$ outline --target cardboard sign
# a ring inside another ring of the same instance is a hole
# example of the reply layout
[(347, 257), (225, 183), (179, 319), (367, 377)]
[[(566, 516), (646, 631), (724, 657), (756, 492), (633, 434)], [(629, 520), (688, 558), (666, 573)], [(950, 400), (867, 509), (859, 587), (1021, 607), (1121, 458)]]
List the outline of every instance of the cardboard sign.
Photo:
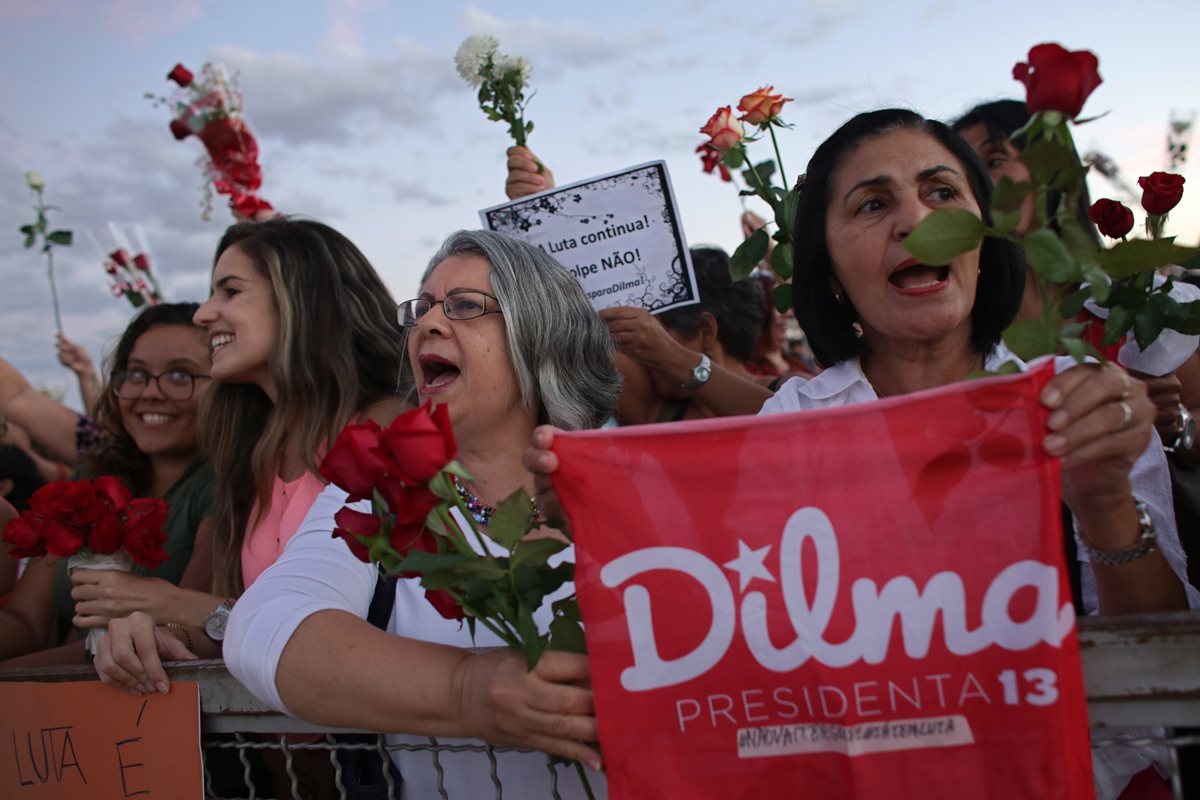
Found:
[(547, 191), (480, 211), (483, 227), (524, 240), (550, 254), (577, 277), (596, 310), (614, 306), (635, 306), (654, 312), (697, 302), (699, 294), (664, 161), (655, 161)]
[(600, 740), (608, 771), (610, 798), (713, 797), (961, 798), (981, 791), (989, 797), (1092, 798), (1093, 789), (1087, 722), (1070, 590), (1064, 569), (1057, 465), (1040, 447), (1046, 424), (1037, 396), (1053, 367), (1026, 375), (966, 383), (896, 399), (821, 411), (558, 434), (554, 446), (561, 463), (555, 482), (578, 547), (576, 585), (588, 639)]
[(191, 682), (172, 682), (170, 694), (136, 697), (98, 682), (60, 683), (0, 683), (0, 706), (4, 709), (0, 750), (0, 797), (24, 800), (123, 800), (127, 798), (203, 798), (198, 685)]

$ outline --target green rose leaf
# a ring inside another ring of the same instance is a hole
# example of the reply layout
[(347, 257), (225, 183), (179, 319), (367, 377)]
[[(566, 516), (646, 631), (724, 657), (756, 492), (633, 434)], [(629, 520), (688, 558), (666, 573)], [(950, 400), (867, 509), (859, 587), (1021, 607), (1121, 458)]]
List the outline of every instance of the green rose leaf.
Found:
[(1065, 318), (1074, 318), (1079, 314), (1083, 307), (1084, 303), (1091, 293), (1088, 288), (1083, 288), (1071, 293), (1064, 297), (1060, 304), (1060, 313)]
[(1184, 303), (1176, 303), (1174, 309), (1167, 315), (1167, 326), (1186, 335), (1200, 335), (1200, 300)]
[(1154, 302), (1154, 297), (1150, 302), (1146, 303), (1135, 313), (1133, 328), (1135, 338), (1139, 346), (1144, 350), (1150, 346), (1158, 337), (1165, 325), (1165, 316), (1161, 304)]
[(765, 229), (759, 229), (737, 247), (730, 258), (729, 269), (731, 278), (736, 281), (745, 279), (762, 260), (766, 255), (769, 243), (769, 236)]
[(1018, 183), (1013, 181), (1009, 177), (1003, 176), (994, 188), (991, 198), (991, 208), (994, 215), (996, 211), (1009, 212), (1018, 212), (1024, 198), (1035, 189), (1030, 182), (1024, 181)]
[(29, 248), (33, 246), (36, 241), (36, 233), (27, 233), (24, 242), (24, 248)]
[(1021, 215), (1019, 211), (1006, 211), (992, 210), (993, 227), (989, 233), (998, 236), (1005, 236), (1015, 230), (1019, 224)]
[(480, 529), (486, 536), (511, 551), (519, 540), (527, 534), (531, 527), (531, 503), (529, 495), (517, 489), (497, 506), (488, 525)]
[(921, 221), (903, 241), (904, 248), (921, 263), (933, 266), (947, 265), (954, 257), (979, 247), (985, 232), (985, 225), (979, 217), (963, 209), (943, 209), (934, 212)]
[(1086, 361), (1088, 357), (1094, 358), (1100, 361), (1104, 361), (1103, 355), (1091, 344), (1077, 337), (1071, 336), (1061, 336), (1060, 342), (1069, 355), (1073, 357), (1077, 362), (1082, 363)]
[(777, 227), (776, 240), (780, 242), (790, 242), (795, 223), (799, 200), (799, 195), (794, 192), (786, 191), (783, 196), (781, 202), (775, 205), (775, 216)]
[[(750, 168), (743, 170), (742, 175), (744, 181), (751, 186), (756, 186), (760, 183), (769, 186), (772, 178), (776, 170), (776, 163), (772, 160), (766, 160)], [(757, 183), (753, 174), (751, 173), (751, 168), (758, 177)]]
[(34, 233), (36, 228), (31, 224), (21, 225), (19, 230), (23, 234), (28, 235)]
[(1029, 170), (1035, 182), (1042, 185), (1050, 185), (1059, 171), (1073, 167), (1077, 164), (1074, 151), (1056, 142), (1045, 140), (1041, 140), (1025, 148), (1019, 159)]
[(586, 642), (582, 626), (578, 621), (562, 616), (556, 616), (551, 623), (549, 628), (550, 640), (550, 649), (558, 651), (571, 652), (583, 654), (587, 652)]
[(1003, 340), (1008, 348), (1017, 356), (1027, 362), (1036, 357), (1057, 352), (1058, 332), (1057, 326), (1046, 325), (1042, 319), (1027, 319), (1015, 322), (1004, 331)]
[(472, 556), (456, 553), (431, 553), (413, 549), (388, 572), (393, 575), (405, 572), (413, 572), (423, 575), (453, 568), (468, 561), (476, 560)]
[(1106, 275), (1100, 267), (1095, 262), (1084, 261), (1080, 265), (1084, 280), (1088, 282), (1087, 290), (1095, 301), (1102, 304), (1107, 301), (1111, 293), (1111, 286)]
[(1082, 280), (1081, 271), (1062, 241), (1054, 232), (1044, 228), (1036, 231), (1024, 238), (1024, 245), (1027, 258), (1037, 272), (1043, 279), (1053, 283), (1066, 284)]
[(1135, 311), (1127, 306), (1122, 305), (1111, 308), (1105, 324), (1105, 335), (1101, 344), (1108, 346), (1116, 343), (1134, 324)]
[(59, 229), (49, 233), (46, 237), (48, 241), (55, 244), (67, 246), (71, 245), (73, 237), (72, 232), (68, 230), (63, 230)]
[(511, 562), (514, 569), (518, 567), (539, 567), (547, 563), (549, 557), (563, 550), (568, 546), (566, 542), (554, 538), (546, 537), (546, 538), (519, 541), (514, 550)]
[(1161, 267), (1186, 261), (1195, 257), (1196, 249), (1176, 245), (1171, 238), (1157, 240), (1133, 239), (1116, 243), (1112, 248), (1099, 252), (1098, 259), (1100, 265), (1109, 276), (1116, 277), (1125, 277), (1154, 270)]
[(731, 148), (725, 152), (722, 158), (723, 163), (728, 167), (732, 169), (739, 169), (745, 162), (745, 154), (743, 149), (739, 146)]
[(789, 284), (781, 284), (772, 290), (772, 300), (776, 309), (781, 313), (785, 313), (792, 308), (793, 296), (793, 287)]
[(791, 279), (793, 272), (793, 248), (791, 242), (778, 243), (772, 252), (771, 261), (772, 268), (777, 275), (784, 280)]

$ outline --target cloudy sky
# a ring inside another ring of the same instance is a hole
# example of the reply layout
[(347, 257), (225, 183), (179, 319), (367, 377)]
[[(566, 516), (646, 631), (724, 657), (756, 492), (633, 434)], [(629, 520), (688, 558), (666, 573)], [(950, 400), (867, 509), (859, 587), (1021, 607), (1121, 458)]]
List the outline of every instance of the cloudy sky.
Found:
[[(397, 300), (413, 296), (421, 269), (446, 232), (478, 225), (478, 209), (503, 201), (505, 126), (487, 121), (453, 67), (453, 53), (468, 34), (488, 33), (533, 64), (530, 145), (565, 183), (660, 157), (668, 162), (689, 243), (737, 245), (739, 204), (733, 189), (700, 171), (693, 151), (711, 111), (768, 82), (794, 100), (784, 117), (796, 126), (780, 142), (789, 178), (802, 168), (813, 147), (842, 121), (861, 110), (901, 104), (935, 117), (951, 118), (977, 101), (1021, 95), (1010, 69), (1036, 42), (1053, 41), (1098, 53), (1104, 81), (1085, 110), (1109, 115), (1077, 132), (1079, 146), (1109, 154), (1131, 180), (1163, 167), (1168, 116), (1200, 109), (1193, 78), (1200, 73), (1200, 7), (1194, 2), (982, 2), (978, 0), (797, 0), (791, 3), (617, 0), (596, 3), (360, 0), (259, 0), (250, 4), (204, 0), (0, 0), (0, 233), (0, 320), (0, 352), (41, 385), (75, 398), (71, 377), (53, 358), (53, 324), (44, 266), (36, 252), (23, 250), (17, 227), (34, 219), (23, 172), (38, 169), (48, 182), (48, 200), (61, 207), (51, 223), (76, 231), (76, 245), (60, 251), (57, 272), (66, 330), (99, 360), (130, 317), (129, 305), (108, 293), (102, 266), (111, 224), (144, 230), (170, 300), (203, 299), (214, 245), (230, 218), (220, 205), (209, 222), (200, 219), (199, 141), (175, 142), (167, 129), (168, 113), (145, 100), (144, 92), (169, 93), (165, 73), (178, 61), (197, 71), (208, 60), (239, 72), (247, 119), (260, 144), (265, 196), (280, 210), (325, 221), (351, 236), (383, 274)], [(1200, 233), (1200, 192), (1193, 191), (1172, 215), (1172, 232), (1194, 242)], [(1093, 193), (1119, 197), (1104, 179), (1093, 179)], [(1183, 173), (1200, 191), (1200, 171), (1193, 162)]]

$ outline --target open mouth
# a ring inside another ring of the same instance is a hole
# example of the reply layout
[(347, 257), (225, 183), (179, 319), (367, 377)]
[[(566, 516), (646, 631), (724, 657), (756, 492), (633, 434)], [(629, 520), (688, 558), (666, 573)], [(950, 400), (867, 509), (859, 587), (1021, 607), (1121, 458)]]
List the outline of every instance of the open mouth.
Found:
[(138, 413), (138, 417), (144, 425), (151, 427), (166, 425), (178, 418), (176, 415), (172, 415), (155, 412)]
[(448, 385), (459, 377), (460, 371), (458, 367), (449, 361), (439, 356), (427, 355), (419, 359), (422, 376), (422, 389), (437, 389)]
[(231, 333), (214, 334), (211, 339), (211, 348), (214, 353), (220, 348), (233, 343), (234, 337)]
[(912, 263), (892, 272), (888, 279), (893, 286), (906, 291), (917, 291), (935, 288), (948, 281), (950, 272), (949, 266), (936, 267), (918, 263)]

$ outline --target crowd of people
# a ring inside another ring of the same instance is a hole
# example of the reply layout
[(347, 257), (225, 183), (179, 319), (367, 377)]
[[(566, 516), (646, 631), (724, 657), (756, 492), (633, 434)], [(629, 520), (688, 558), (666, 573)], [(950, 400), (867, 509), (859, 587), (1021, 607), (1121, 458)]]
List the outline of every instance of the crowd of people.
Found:
[[(415, 579), (399, 579), (383, 622), (367, 618), (386, 583), (331, 533), (349, 495), (319, 477), (320, 460), (344, 425), (369, 420), (382, 424), (426, 401), (447, 406), (475, 508), (492, 509), (517, 488), (536, 496), (547, 524), (537, 534), (570, 539), (548, 478), (556, 470), (554, 431), (829, 408), (932, 389), (1013, 359), (1000, 334), (1015, 318), (1039, 313), (1021, 248), (996, 238), (938, 268), (917, 263), (903, 247), (904, 238), (934, 209), (964, 209), (989, 222), (991, 181), (1019, 175), (1024, 104), (1006, 101), (976, 107), (950, 126), (899, 108), (860, 113), (817, 147), (798, 188), (791, 311), (780, 312), (770, 298), (781, 282), (765, 266), (745, 281), (730, 279), (727, 254), (715, 248), (692, 249), (700, 302), (656, 315), (627, 306), (594, 311), (574, 276), (540, 249), (491, 231), (452, 232), (430, 260), (414, 299), (397, 303), (365, 256), (345, 236), (318, 222), (286, 217), (232, 225), (217, 244), (207, 301), (150, 306), (135, 317), (107, 359), (101, 382), (81, 349), (62, 340), (61, 359), (78, 373), (87, 408), (82, 416), (38, 391), (0, 358), (0, 404), (9, 428), (0, 456), (5, 519), (12, 519), (40, 484), (68, 476), (118, 476), (134, 494), (168, 501), (167, 560), (153, 571), (68, 571), (62, 559), (0, 559), (0, 668), (84, 662), (82, 631), (104, 627), (93, 661), (100, 680), (138, 694), (170, 691), (163, 661), (216, 656), (264, 703), (304, 720), (419, 737), (462, 737), (574, 759), (589, 767), (592, 787), (604, 787), (587, 658), (548, 651), (531, 672), (515, 650), (473, 648), (498, 643), (482, 627), (475, 635), (433, 610)], [(1168, 355), (1143, 353), (1131, 341), (1103, 365), (1063, 363), (1040, 397), (1048, 412), (1045, 451), (1061, 459), (1065, 536), (1080, 608), (1093, 615), (1183, 610), (1200, 604), (1188, 577), (1188, 555), (1196, 562), (1195, 496), (1186, 477), (1200, 458), (1181, 435), (1178, 407), (1200, 407), (1196, 338), (1166, 335)], [(427, 758), (402, 750), (393, 755), (408, 797), (432, 796), (440, 779), (452, 797), (486, 795), (494, 784), (489, 765), (466, 754), (443, 755), (441, 776)], [(1093, 759), (1099, 797), (1161, 797), (1164, 766), (1150, 749), (1108, 748)], [(506, 752), (494, 768), (514, 797), (550, 796), (550, 775), (541, 756)], [(509, 150), (507, 192), (515, 198), (554, 186), (553, 174), (524, 147)], [(313, 797), (331, 777), (316, 766), (308, 773)], [(389, 681), (361, 664), (388, 665)], [(1035, 217), (1027, 207), (1019, 224), (1030, 231)], [(1080, 222), (1094, 235), (1083, 201)], [(763, 223), (749, 215), (747, 234)]]

